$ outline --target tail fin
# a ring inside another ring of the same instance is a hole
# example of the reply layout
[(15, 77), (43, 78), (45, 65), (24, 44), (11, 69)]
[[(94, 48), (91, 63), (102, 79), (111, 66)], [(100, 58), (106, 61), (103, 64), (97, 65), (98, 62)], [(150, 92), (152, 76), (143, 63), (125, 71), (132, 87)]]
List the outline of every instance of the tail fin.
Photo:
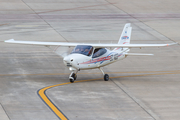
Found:
[(130, 41), (132, 28), (130, 23), (126, 23), (128, 24), (125, 24), (124, 28), (120, 37), (118, 44), (130, 44)]

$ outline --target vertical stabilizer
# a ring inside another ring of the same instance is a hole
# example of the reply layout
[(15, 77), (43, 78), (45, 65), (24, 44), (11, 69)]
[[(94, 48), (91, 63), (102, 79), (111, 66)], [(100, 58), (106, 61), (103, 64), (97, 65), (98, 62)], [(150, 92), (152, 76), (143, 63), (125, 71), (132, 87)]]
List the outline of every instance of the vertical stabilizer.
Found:
[(132, 28), (130, 23), (126, 23), (128, 24), (125, 24), (124, 28), (120, 37), (118, 44), (130, 44), (130, 41)]

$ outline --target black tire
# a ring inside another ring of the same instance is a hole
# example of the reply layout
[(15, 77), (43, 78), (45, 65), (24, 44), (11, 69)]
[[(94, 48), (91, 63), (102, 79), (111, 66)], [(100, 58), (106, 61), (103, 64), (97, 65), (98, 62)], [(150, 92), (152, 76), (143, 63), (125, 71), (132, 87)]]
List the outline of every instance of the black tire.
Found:
[(69, 79), (71, 83), (74, 83), (75, 80), (72, 78)]
[(76, 80), (77, 76), (77, 75), (73, 73), (72, 77), (74, 78), (74, 82)]
[(109, 76), (110, 75), (106, 74), (104, 76), (104, 81), (108, 81), (109, 80)]
[(75, 79), (76, 81), (77, 76), (74, 72), (71, 76), (72, 77), (68, 79), (71, 81), (69, 82), (74, 83)]

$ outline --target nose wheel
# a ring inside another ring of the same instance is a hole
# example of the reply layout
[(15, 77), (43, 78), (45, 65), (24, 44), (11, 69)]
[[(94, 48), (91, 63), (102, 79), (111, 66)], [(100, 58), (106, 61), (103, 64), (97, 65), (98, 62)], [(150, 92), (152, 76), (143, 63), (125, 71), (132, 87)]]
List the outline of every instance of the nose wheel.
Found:
[(78, 75), (72, 72), (69, 77), (70, 82), (72, 83), (76, 80), (77, 76)]

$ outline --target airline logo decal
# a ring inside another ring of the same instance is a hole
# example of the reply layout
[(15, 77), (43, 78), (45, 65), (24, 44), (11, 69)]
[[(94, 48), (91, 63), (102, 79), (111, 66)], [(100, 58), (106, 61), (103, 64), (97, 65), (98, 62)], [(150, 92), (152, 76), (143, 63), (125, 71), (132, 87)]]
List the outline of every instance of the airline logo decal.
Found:
[(128, 40), (130, 38), (128, 36), (124, 36), (120, 39), (124, 40)]

